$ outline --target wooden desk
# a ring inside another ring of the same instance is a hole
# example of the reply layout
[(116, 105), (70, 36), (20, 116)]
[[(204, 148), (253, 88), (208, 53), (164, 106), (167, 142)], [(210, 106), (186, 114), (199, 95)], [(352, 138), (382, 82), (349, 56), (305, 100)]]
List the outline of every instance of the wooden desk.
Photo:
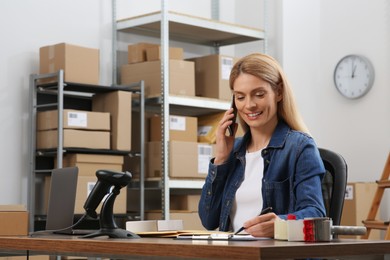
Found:
[(98, 238), (92, 239), (83, 239), (67, 236), (56, 236), (27, 237), (0, 237), (0, 251), (5, 251), (39, 253), (54, 255), (84, 256), (97, 257), (119, 257), (131, 258), (131, 256), (142, 257), (164, 256), (170, 259), (175, 258), (206, 258), (210, 259), (214, 258), (231, 259), (276, 259), (318, 257), (352, 256), (390, 255), (390, 241), (348, 240), (337, 240), (330, 242), (313, 243), (280, 241), (272, 240), (250, 241), (206, 241), (176, 240), (168, 238), (115, 239)]

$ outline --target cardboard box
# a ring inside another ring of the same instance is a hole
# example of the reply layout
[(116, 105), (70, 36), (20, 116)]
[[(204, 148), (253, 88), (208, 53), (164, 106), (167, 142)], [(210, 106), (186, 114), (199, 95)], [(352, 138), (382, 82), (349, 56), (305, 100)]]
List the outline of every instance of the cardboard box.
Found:
[(0, 205), (0, 236), (24, 236), (28, 235), (28, 224), (29, 222), (28, 213), (23, 205)]
[[(217, 113), (200, 116), (198, 118), (198, 130), (197, 132), (198, 142), (203, 142), (211, 144), (215, 144), (216, 142), (216, 132), (220, 121), (223, 117), (225, 112), (219, 112), (221, 113)], [(242, 125), (238, 124), (238, 128), (235, 137), (239, 137), (244, 135), (244, 131), (241, 126)]]
[[(369, 182), (356, 182), (352, 183), (348, 183), (346, 189), (344, 204), (341, 221), (341, 226), (364, 226), (362, 222), (364, 220), (366, 220), (369, 211), (377, 188), (377, 184)], [(372, 229), (370, 235), (370, 239), (380, 239), (380, 230)], [(360, 238), (357, 236), (346, 236), (338, 236), (341, 238)], [(378, 210), (377, 220), (379, 219), (380, 211)]]
[(188, 59), (195, 62), (195, 90), (196, 96), (221, 99), (224, 100), (231, 100), (232, 94), (229, 85), (229, 79), (231, 70), (233, 66), (237, 59), (233, 57), (224, 55), (219, 55), (215, 54), (191, 59)]
[(65, 154), (63, 161), (63, 167), (70, 167), (77, 166), (79, 170), (78, 176), (96, 176), (96, 170), (105, 170), (122, 171), (123, 164), (124, 160), (122, 155), (112, 155), (90, 154)]
[[(160, 46), (152, 46), (154, 47), (149, 47), (146, 49), (146, 53), (147, 61), (150, 61), (161, 60), (162, 52), (162, 50)], [(179, 48), (171, 47), (169, 49), (169, 59), (172, 60), (183, 60), (184, 54), (183, 48)]]
[(128, 45), (128, 63), (130, 64), (134, 63), (143, 62), (147, 60), (146, 51), (147, 48), (158, 46), (157, 44), (145, 43), (138, 43), (136, 44)]
[[(181, 211), (171, 210), (169, 216), (171, 220), (183, 220), (183, 226), (184, 230), (205, 230), (205, 229), (201, 223), (198, 213), (199, 212)], [(149, 212), (145, 212), (145, 219), (148, 220), (158, 220), (162, 218), (162, 212), (160, 211), (147, 211)]]
[[(199, 144), (195, 142), (171, 141), (169, 143), (169, 176), (172, 178), (203, 179), (207, 176), (208, 168), (208, 163), (213, 155), (213, 150), (211, 145), (203, 144)], [(148, 142), (147, 152), (148, 168), (146, 175), (148, 177), (161, 177), (161, 142)], [(200, 151), (202, 152), (199, 156)]]
[[(93, 188), (97, 180), (96, 176), (79, 176), (77, 185), (75, 209), (75, 214), (84, 214), (85, 212), (83, 207), (86, 200)], [(126, 209), (127, 187), (121, 189), (119, 194), (115, 200), (113, 212), (115, 214), (124, 214), (128, 211)], [(96, 211), (99, 215), (104, 199), (103, 200), (98, 207)]]
[[(63, 147), (70, 148), (80, 148), (103, 149), (110, 149), (110, 132), (104, 131), (88, 131), (84, 130), (64, 129), (63, 132)], [(58, 130), (45, 130), (43, 131), (38, 131), (37, 134), (37, 144), (36, 142), (37, 149), (43, 149), (58, 148)]]
[(197, 212), (198, 210), (198, 206), (200, 198), (200, 194), (171, 194), (170, 197), (170, 209), (173, 210), (184, 210), (193, 212)]
[(99, 50), (65, 43), (58, 43), (60, 44), (45, 46), (40, 48), (40, 67), (39, 74), (53, 73), (64, 69), (64, 81), (69, 82), (91, 84), (99, 84)]
[[(121, 70), (121, 84), (128, 84), (144, 80), (145, 84), (145, 95), (148, 97), (154, 97), (161, 96), (161, 61), (150, 61), (139, 63), (122, 65)], [(169, 94), (191, 96), (195, 96), (195, 81), (194, 62), (179, 60), (169, 60)]]
[[(110, 113), (93, 112), (87, 111), (77, 110), (63, 109), (63, 129), (76, 129), (95, 130), (110, 131)], [(37, 130), (50, 130), (58, 128), (58, 110), (48, 110), (50, 111), (37, 112)]]
[[(179, 116), (170, 115), (169, 129), (169, 135), (170, 141), (180, 141), (197, 142), (197, 135), (198, 119), (197, 117)], [(150, 118), (150, 141), (161, 141), (161, 117), (156, 115), (156, 116)]]
[(111, 116), (111, 149), (114, 150), (131, 151), (131, 137), (132, 133), (131, 129), (132, 115), (132, 96), (131, 92), (121, 91), (114, 91), (109, 93), (101, 94), (97, 94), (93, 96), (92, 101), (92, 110), (95, 111), (105, 112), (109, 112)]

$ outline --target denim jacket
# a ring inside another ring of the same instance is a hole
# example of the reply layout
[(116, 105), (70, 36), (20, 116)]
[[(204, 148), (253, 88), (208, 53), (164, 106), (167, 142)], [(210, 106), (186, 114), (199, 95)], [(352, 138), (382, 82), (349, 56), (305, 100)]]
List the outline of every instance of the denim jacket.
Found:
[[(288, 214), (294, 214), (298, 220), (307, 217), (324, 217), (326, 213), (323, 201), (321, 186), (321, 182), (325, 169), (317, 147), (313, 139), (304, 133), (292, 130), (284, 121), (280, 120), (267, 147), (262, 152), (264, 163), (264, 169), (262, 183), (263, 208), (272, 207), (274, 213), (284, 220)], [(204, 184), (199, 205), (199, 216), (204, 227), (209, 230), (218, 229), (222, 231), (229, 231), (231, 227), (230, 222), (230, 214), (236, 192), (243, 180), (244, 174), (246, 149), (251, 137), (249, 130), (243, 137), (236, 138), (233, 150), (226, 162), (220, 165), (213, 164), (213, 158), (209, 164), (209, 171)], [(248, 216), (249, 219), (255, 216)]]

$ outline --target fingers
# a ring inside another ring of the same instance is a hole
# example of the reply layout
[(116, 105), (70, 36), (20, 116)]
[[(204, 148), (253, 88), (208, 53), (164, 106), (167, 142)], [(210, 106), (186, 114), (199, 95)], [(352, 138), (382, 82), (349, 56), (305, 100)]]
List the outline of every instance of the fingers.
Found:
[[(233, 123), (232, 119), (234, 116), (232, 107), (231, 109), (227, 110), (224, 115), (222, 119), (220, 120), (216, 135), (216, 144), (215, 157), (214, 164), (219, 164), (224, 163), (227, 159), (233, 147), (234, 141), (234, 135), (232, 136), (226, 135), (227, 130), (228, 126), (232, 124)], [(234, 133), (236, 132), (237, 126), (235, 126)]]
[(270, 238), (274, 237), (274, 221), (269, 221), (261, 223), (260, 223), (251, 228), (245, 231), (249, 234), (255, 237), (270, 237)]
[(274, 235), (274, 223), (277, 216), (273, 213), (270, 213), (258, 216), (257, 216), (249, 220), (244, 223), (245, 231), (251, 235), (257, 237), (273, 237)]
[[(219, 132), (224, 135), (225, 134), (228, 127), (229, 126), (234, 123), (232, 119), (234, 118), (233, 109), (234, 108), (230, 108), (230, 109), (226, 111), (223, 117), (220, 121), (219, 124)], [(235, 127), (232, 129), (236, 130), (237, 126), (233, 126)], [(235, 131), (234, 132), (235, 134)]]

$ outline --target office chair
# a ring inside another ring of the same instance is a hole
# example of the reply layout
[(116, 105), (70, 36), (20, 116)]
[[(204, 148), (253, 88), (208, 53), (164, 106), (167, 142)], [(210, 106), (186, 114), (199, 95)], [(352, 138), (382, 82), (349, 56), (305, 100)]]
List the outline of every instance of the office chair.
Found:
[(319, 148), (320, 155), (323, 161), (326, 171), (325, 175), (322, 182), (322, 189), (326, 211), (327, 216), (333, 220), (333, 225), (340, 225), (341, 218), (344, 202), (345, 193), (347, 181), (347, 166), (346, 162), (342, 156), (332, 151), (323, 148)]

